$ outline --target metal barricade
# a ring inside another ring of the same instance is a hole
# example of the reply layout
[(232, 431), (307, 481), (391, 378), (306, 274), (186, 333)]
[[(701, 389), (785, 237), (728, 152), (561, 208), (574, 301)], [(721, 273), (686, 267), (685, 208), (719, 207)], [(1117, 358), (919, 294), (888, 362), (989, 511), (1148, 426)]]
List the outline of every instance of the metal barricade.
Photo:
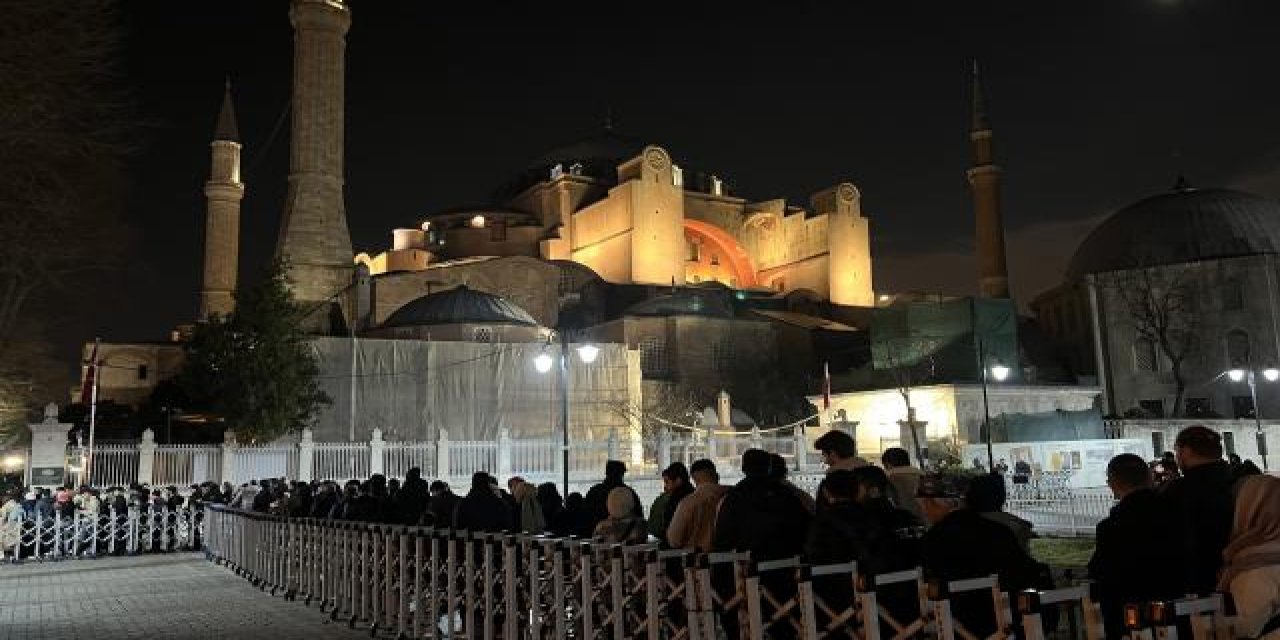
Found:
[(1088, 640), (1102, 640), (1104, 633), (1101, 611), (1092, 594), (1091, 585), (1085, 584), (1072, 587), (1050, 590), (1025, 590), (1018, 594), (1018, 608), (1022, 617), (1023, 637), (1027, 640), (1045, 640), (1043, 613), (1048, 607), (1076, 606), (1080, 609), (1084, 623), (1082, 637)]
[(131, 509), (120, 512), (110, 509), (96, 512), (80, 511), (67, 516), (56, 510), (50, 515), (40, 513), (24, 514), (22, 520), (11, 524), (16, 530), (16, 544), (4, 558), (8, 562), (43, 561), (57, 561), (73, 559), (90, 559), (107, 555), (132, 555), (145, 552), (165, 552), (199, 550), (205, 537), (203, 512), (189, 508), (170, 509), (166, 508)]
[[(981, 637), (996, 639), (1010, 638), (1014, 637), (1011, 611), (1008, 597), (1001, 589), (997, 575), (986, 577), (946, 582), (934, 581), (928, 584), (928, 597), (933, 611), (932, 616), (936, 624), (936, 636), (942, 640), (951, 640), (958, 637), (967, 640), (975, 640)], [(956, 595), (967, 593), (984, 593), (989, 594), (995, 628), (992, 634), (985, 636), (979, 636), (964, 626), (953, 614), (951, 598)]]
[[(989, 638), (1012, 638), (1015, 632), (1008, 599), (995, 576), (926, 585), (918, 569), (874, 576), (860, 575), (854, 563), (810, 567), (795, 558), (755, 563), (745, 554), (661, 550), (650, 544), (623, 546), (576, 539), (273, 516), (212, 506), (189, 527), (201, 533), (206, 556), (267, 592), (318, 606), (324, 615), (378, 635), (437, 640), (715, 640), (723, 634), (732, 640), (792, 637), (804, 640), (878, 640), (882, 638), (977, 638), (976, 633), (955, 621), (953, 597), (966, 593), (994, 617), (996, 630)], [(1084, 606), (1085, 638), (1101, 638), (1101, 623), (1087, 587), (1074, 588), (1022, 593), (1019, 601), (1026, 638), (1037, 638), (1040, 613), (1047, 607)], [(107, 519), (81, 525), (96, 529), (96, 541), (109, 543), (130, 522), (140, 543), (167, 546), (150, 528), (156, 514), (139, 514), (126, 522)], [(1221, 604), (1185, 603), (1171, 605), (1180, 615), (1206, 617), (1206, 629), (1218, 629)], [(175, 524), (177, 546), (183, 545), (186, 525)]]
[(1152, 602), (1147, 605), (1146, 622), (1150, 624), (1146, 633), (1133, 633), (1132, 638), (1153, 638), (1157, 640), (1175, 640), (1179, 638), (1180, 629), (1189, 630), (1192, 640), (1231, 640), (1235, 638), (1233, 620), (1227, 613), (1225, 600), (1223, 594), (1215, 594), (1206, 597), (1182, 599), (1170, 602)]

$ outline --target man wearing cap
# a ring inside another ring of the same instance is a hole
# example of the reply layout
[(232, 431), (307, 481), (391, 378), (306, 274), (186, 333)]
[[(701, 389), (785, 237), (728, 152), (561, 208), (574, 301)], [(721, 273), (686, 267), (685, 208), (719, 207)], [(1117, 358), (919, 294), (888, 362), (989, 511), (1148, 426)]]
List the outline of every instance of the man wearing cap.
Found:
[(1163, 495), (1176, 528), (1182, 532), (1182, 561), (1186, 575), (1185, 590), (1206, 596), (1215, 590), (1223, 552), (1230, 535), (1233, 515), (1233, 500), (1232, 489), (1234, 478), (1229, 464), (1224, 460), (1220, 434), (1206, 427), (1195, 425), (1183, 429), (1176, 437), (1174, 446), (1177, 465), (1183, 474), (1164, 485)]
[[(968, 488), (967, 479), (959, 475), (929, 474), (922, 478), (917, 494), (921, 508), (930, 526), (924, 537), (923, 564), (927, 579), (945, 582), (998, 575), (1004, 592), (1015, 593), (1023, 589), (1042, 586), (1040, 577), (1047, 569), (1025, 553), (1008, 527), (984, 518), (976, 512), (965, 507), (963, 498)], [(980, 637), (986, 637), (996, 631), (990, 593), (980, 591), (952, 596), (952, 610), (956, 619), (970, 632)]]

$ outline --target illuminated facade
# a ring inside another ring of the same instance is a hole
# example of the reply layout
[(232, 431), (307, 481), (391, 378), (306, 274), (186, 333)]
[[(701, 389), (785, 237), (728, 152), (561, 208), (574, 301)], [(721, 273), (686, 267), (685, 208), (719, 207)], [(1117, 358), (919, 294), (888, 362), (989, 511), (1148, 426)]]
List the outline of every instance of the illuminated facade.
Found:
[(372, 275), (425, 269), (431, 260), (453, 260), (483, 256), (524, 256), (582, 264), (611, 284), (688, 285), (717, 282), (732, 288), (784, 293), (805, 289), (839, 306), (872, 306), (873, 300), (868, 220), (861, 213), (861, 194), (852, 184), (843, 183), (813, 195), (807, 208), (790, 205), (781, 199), (753, 202), (731, 195), (724, 181), (716, 175), (694, 182), (661, 146), (639, 146), (609, 132), (553, 151), (507, 188), (499, 206), (450, 210), (428, 215), (421, 229), (396, 229), (390, 250), (355, 257)]
[[(940, 442), (961, 446), (982, 443), (981, 430), (985, 417), (981, 384), (940, 384), (914, 387), (909, 392), (919, 426), (918, 434), (934, 445)], [(832, 424), (844, 423), (853, 428), (860, 455), (874, 456), (890, 446), (911, 449), (909, 432), (904, 424), (905, 406), (903, 397), (897, 388), (834, 394), (831, 399)], [(998, 442), (1004, 442), (999, 422), (1007, 416), (1065, 416), (1077, 412), (1092, 413), (1099, 391), (1096, 387), (990, 384), (987, 391), (987, 399)], [(811, 401), (821, 405), (822, 397), (812, 397)]]

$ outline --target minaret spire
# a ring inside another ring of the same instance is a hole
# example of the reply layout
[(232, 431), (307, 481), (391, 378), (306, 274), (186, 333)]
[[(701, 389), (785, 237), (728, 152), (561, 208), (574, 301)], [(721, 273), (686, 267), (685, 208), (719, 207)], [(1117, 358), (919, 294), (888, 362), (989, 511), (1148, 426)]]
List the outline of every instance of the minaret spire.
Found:
[(240, 214), (240, 204), (244, 194), (244, 186), (240, 179), (241, 149), (228, 78), (224, 88), (224, 95), (211, 144), (211, 162), (209, 176), (204, 189), (206, 200), (205, 250), (198, 319), (205, 322), (215, 315), (226, 316), (234, 310), (234, 293), (237, 285)]
[(974, 59), (972, 67), (972, 88), (971, 125), (969, 135), (973, 162), (967, 172), (973, 200), (975, 223), (975, 244), (979, 274), (979, 293), (984, 298), (1009, 298), (1006, 252), (1000, 195), (1001, 167), (994, 162), (993, 135), (986, 108), (978, 64)]
[(239, 133), (231, 93), (231, 83), (228, 76), (225, 81), (224, 95), (215, 130), (214, 140), (240, 142)]
[(978, 62), (976, 58), (972, 61), (971, 94), (972, 101), (971, 110), (971, 132), (975, 131), (990, 130), (990, 124), (986, 110), (985, 101), (983, 93)]

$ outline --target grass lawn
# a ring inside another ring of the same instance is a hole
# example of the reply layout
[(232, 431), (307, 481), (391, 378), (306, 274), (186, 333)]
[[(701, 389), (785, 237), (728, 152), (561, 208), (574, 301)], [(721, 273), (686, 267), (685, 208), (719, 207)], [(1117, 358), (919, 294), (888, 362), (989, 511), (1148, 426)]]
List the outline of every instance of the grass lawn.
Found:
[(1094, 550), (1094, 540), (1090, 538), (1038, 538), (1031, 541), (1031, 549), (1033, 557), (1055, 568), (1082, 568), (1086, 566)]

